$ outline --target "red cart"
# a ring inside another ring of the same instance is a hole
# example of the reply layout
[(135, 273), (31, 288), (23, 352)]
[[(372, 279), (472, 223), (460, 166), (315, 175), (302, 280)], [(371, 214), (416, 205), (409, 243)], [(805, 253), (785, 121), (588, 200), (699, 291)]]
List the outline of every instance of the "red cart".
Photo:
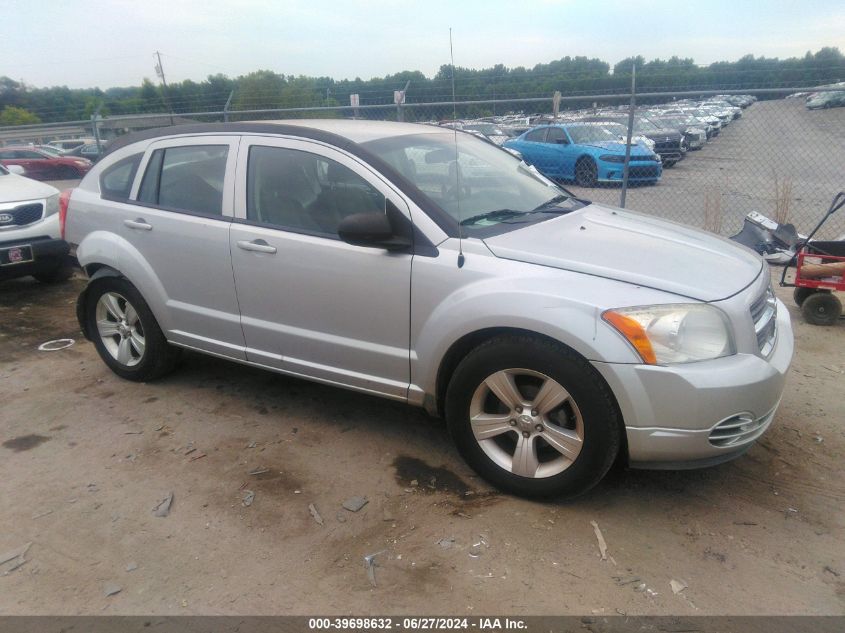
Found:
[[(840, 192), (835, 196), (829, 209), (807, 238), (803, 240), (796, 249), (796, 253), (783, 269), (780, 285), (784, 287), (794, 287), (794, 301), (800, 306), (806, 322), (816, 325), (831, 325), (837, 322), (842, 313), (842, 303), (832, 291), (845, 291), (845, 240), (833, 241), (811, 241), (813, 237), (830, 216), (845, 205), (845, 192)], [(788, 268), (795, 266), (795, 278), (791, 284), (785, 280)]]

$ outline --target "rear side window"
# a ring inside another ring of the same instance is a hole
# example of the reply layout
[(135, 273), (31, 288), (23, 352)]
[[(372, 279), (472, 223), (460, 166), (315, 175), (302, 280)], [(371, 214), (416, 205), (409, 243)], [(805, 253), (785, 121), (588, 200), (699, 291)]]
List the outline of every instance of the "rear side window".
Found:
[(222, 145), (198, 145), (177, 147), (155, 150), (152, 155), (146, 169), (138, 197), (140, 202), (172, 210), (207, 215), (222, 215), (222, 201), (228, 146)]
[(106, 169), (102, 172), (99, 179), (101, 195), (103, 198), (115, 200), (127, 200), (129, 196), (143, 153), (137, 153), (118, 161)]

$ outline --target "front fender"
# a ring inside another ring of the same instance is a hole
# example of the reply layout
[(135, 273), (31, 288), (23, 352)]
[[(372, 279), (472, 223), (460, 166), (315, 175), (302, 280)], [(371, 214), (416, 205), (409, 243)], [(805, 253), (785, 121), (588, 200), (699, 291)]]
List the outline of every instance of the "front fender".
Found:
[(462, 270), (453, 265), (449, 246), (441, 245), (441, 257), (423, 262), (417, 257), (414, 266), (411, 345), (411, 376), (413, 385), (429, 396), (435, 394), (439, 367), (451, 347), (466, 336), (482, 330), (508, 328), (533, 332), (558, 341), (590, 361), (614, 363), (637, 363), (641, 360), (624, 338), (600, 318), (604, 309), (618, 305), (642, 305), (667, 301), (665, 293), (609, 279), (542, 266), (497, 258), (487, 251), (477, 250), (474, 244), (464, 240), (466, 264)]

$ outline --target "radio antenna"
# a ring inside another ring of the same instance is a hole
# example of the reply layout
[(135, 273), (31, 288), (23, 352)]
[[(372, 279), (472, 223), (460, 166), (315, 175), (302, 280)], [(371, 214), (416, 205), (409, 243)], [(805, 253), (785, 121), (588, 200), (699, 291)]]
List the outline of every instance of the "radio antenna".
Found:
[(456, 98), (455, 85), (455, 69), (452, 38), (452, 28), (450, 27), (449, 32), (451, 83), (453, 106), (453, 126), (455, 154), (456, 200), (457, 204), (459, 248), (459, 253), (457, 262), (458, 268), (462, 268), (465, 262), (465, 257), (462, 250), (462, 234), (461, 194), (461, 177), (459, 161), (457, 126)]

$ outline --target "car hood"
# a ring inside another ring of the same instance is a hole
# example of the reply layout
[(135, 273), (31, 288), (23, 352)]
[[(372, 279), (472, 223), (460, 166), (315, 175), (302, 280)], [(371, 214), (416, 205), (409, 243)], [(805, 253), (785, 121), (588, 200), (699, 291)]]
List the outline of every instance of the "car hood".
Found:
[(4, 203), (46, 198), (55, 195), (59, 194), (59, 190), (47, 184), (33, 180), (29, 178), (15, 174), (0, 175), (0, 203)]
[(752, 251), (726, 239), (702, 231), (649, 216), (596, 204), (591, 204), (578, 211), (484, 240), (494, 255), (498, 257), (609, 278), (664, 291), (702, 301), (716, 301), (736, 294), (755, 280), (763, 268), (763, 260)]
[(646, 132), (641, 133), (650, 138), (656, 138), (661, 137), (668, 138), (674, 140), (679, 140), (681, 135), (677, 130), (673, 129), (666, 128), (662, 128), (657, 130)]

